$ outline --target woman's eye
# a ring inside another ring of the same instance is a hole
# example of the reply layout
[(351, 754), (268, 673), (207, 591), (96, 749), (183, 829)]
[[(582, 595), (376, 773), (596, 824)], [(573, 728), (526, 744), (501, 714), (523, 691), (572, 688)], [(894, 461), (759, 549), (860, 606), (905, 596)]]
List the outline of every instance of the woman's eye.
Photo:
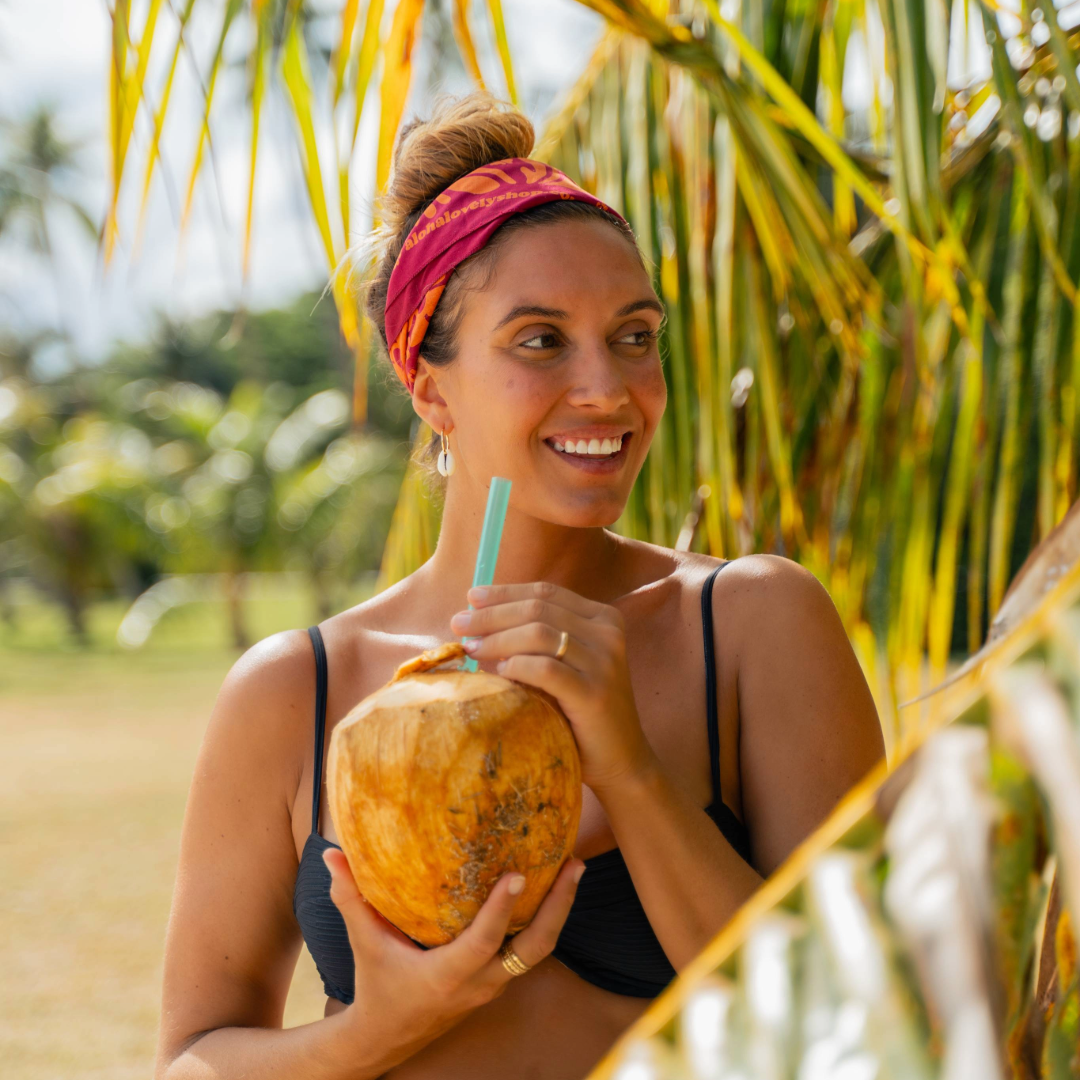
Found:
[(553, 332), (544, 332), (532, 336), (519, 342), (519, 346), (529, 348), (538, 351), (542, 351), (554, 348), (559, 344), (558, 336)]
[(624, 335), (616, 340), (619, 343), (625, 343), (641, 347), (648, 345), (657, 338), (657, 332), (652, 330), (640, 330)]
[[(533, 351), (548, 351), (558, 347), (562, 342), (559, 334), (553, 331), (546, 331), (531, 336), (518, 342), (518, 347)], [(615, 343), (640, 348), (647, 348), (658, 336), (657, 331), (645, 329), (629, 333), (617, 338)]]

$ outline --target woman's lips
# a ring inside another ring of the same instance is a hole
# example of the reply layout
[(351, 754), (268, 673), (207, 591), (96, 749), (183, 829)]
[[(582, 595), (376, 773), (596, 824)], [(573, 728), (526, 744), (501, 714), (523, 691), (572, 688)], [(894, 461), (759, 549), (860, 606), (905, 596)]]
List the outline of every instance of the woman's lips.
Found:
[(554, 455), (568, 465), (586, 473), (600, 475), (611, 474), (620, 470), (627, 455), (629, 442), (633, 436), (628, 432), (622, 436), (622, 444), (619, 451), (603, 457), (594, 457), (578, 454), (569, 454), (555, 449), (551, 442), (545, 440), (545, 444)]

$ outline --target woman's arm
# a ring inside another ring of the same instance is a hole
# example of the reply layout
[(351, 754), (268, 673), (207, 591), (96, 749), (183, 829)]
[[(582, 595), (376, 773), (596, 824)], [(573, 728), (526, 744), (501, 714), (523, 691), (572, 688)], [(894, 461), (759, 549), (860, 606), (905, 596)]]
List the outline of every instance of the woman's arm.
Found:
[(739, 636), (738, 688), (740, 721), (740, 772), (744, 818), (751, 832), (754, 862), (766, 875), (772, 872), (827, 816), (848, 791), (884, 758), (884, 742), (874, 700), (831, 598), (811, 572), (791, 561), (777, 556), (757, 555), (738, 560), (748, 580), (739, 605), (744, 619)]
[[(453, 943), (424, 951), (390, 925), (359, 895), (343, 853), (333, 849), (324, 857), (332, 877), (331, 897), (345, 919), (356, 970), (355, 1002), (332, 1017), (298, 1028), (281, 1031), (285, 1001), (301, 942), (291, 905), (298, 862), (292, 830), (292, 806), (313, 733), (314, 663), (307, 635), (296, 632), (268, 639), (243, 656), (225, 681), (200, 751), (185, 816), (177, 881), (167, 936), (162, 1014), (156, 1080), (347, 1080), (371, 1080), (386, 1073), (502, 991), (511, 977), (497, 957), (523, 877), (508, 873), (498, 881), (472, 923)], [(573, 900), (580, 860), (568, 860), (528, 928), (514, 937), (515, 952), (531, 966), (552, 951)]]
[[(715, 621), (728, 641), (728, 655), (738, 656), (739, 762), (744, 820), (749, 829), (755, 868), (769, 875), (825, 817), (841, 797), (883, 757), (883, 742), (874, 702), (831, 599), (811, 573), (788, 559), (765, 555), (742, 557), (719, 577), (713, 596)], [(739, 856), (707, 816), (651, 755), (638, 769), (597, 790), (654, 931), (677, 970), (693, 959), (761, 882), (762, 877)]]
[(332, 1077), (350, 1075), (335, 1065), (332, 1034), (342, 1026), (317, 1023), (286, 1033), (279, 1030), (301, 940), (291, 905), (298, 860), (292, 830), (292, 809), (303, 761), (303, 738), (313, 731), (310, 703), (314, 700), (314, 663), (307, 638), (297, 633), (268, 638), (242, 657), (227, 676), (214, 708), (196, 764), (183, 827), (178, 873), (167, 935), (157, 1076), (174, 1080), (253, 1074), (263, 1077)]
[[(698, 953), (761, 882), (761, 876), (740, 858), (706, 814), (664, 770), (642, 732), (629, 676), (623, 619), (617, 610), (546, 582), (472, 589), (468, 598), (478, 609), (453, 616), (455, 632), (480, 636), (466, 647), (479, 659), (497, 659), (502, 674), (546, 689), (558, 699), (573, 728), (582, 760), (582, 777), (604, 807), (650, 923), (673, 966), (680, 969)], [(787, 559), (762, 555), (743, 557), (721, 575), (713, 592), (714, 615), (728, 655), (737, 657), (740, 763), (744, 819), (750, 831), (755, 868), (768, 875), (821, 820), (839, 798), (883, 756), (883, 744), (873, 699), (828, 594), (808, 571)], [(561, 658), (556, 657), (564, 630), (570, 637)]]
[(738, 854), (703, 809), (669, 775), (654, 757), (649, 764), (605, 788), (593, 789), (605, 811), (649, 922), (672, 966), (679, 970), (693, 960), (761, 883), (764, 878)]

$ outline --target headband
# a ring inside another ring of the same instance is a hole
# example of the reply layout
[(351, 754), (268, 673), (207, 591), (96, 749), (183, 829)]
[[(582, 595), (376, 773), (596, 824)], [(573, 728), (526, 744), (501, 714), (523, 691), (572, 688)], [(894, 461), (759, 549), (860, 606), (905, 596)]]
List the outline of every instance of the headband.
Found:
[(453, 269), (484, 246), (507, 217), (554, 200), (573, 200), (596, 205), (627, 225), (621, 214), (577, 185), (558, 169), (532, 159), (510, 158), (483, 165), (454, 181), (427, 206), (406, 238), (389, 279), (384, 322), (391, 363), (408, 390), (412, 391), (422, 340)]

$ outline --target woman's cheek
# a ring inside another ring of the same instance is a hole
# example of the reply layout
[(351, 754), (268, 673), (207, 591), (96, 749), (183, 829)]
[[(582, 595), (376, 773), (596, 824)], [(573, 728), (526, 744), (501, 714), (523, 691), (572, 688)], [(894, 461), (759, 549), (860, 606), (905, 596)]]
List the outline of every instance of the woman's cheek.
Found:
[(644, 370), (635, 384), (635, 395), (639, 402), (639, 406), (651, 426), (655, 427), (663, 413), (667, 403), (667, 386), (662, 367), (658, 357), (655, 363)]
[(506, 381), (506, 400), (513, 409), (514, 427), (519, 433), (527, 428), (531, 429), (543, 420), (558, 401), (564, 389), (562, 383), (553, 370), (521, 368)]

